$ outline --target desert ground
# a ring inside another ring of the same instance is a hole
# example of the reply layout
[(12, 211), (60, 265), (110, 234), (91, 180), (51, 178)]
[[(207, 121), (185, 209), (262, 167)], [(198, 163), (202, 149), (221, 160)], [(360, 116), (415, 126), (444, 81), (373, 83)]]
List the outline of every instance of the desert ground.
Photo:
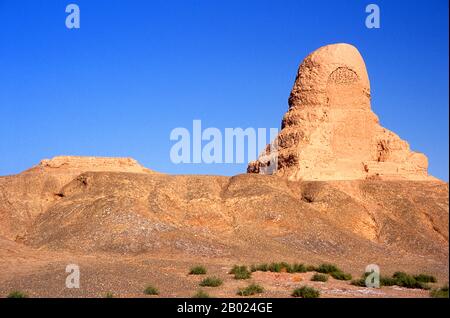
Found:
[[(103, 297), (109, 292), (118, 297), (145, 297), (143, 290), (149, 283), (160, 290), (160, 297), (190, 297), (201, 289), (216, 297), (236, 297), (237, 289), (254, 282), (263, 286), (266, 292), (253, 297), (289, 297), (295, 287), (306, 285), (312, 286), (321, 291), (321, 297), (429, 297), (429, 291), (392, 286), (375, 289), (353, 286), (347, 281), (339, 281), (331, 278), (325, 283), (309, 281), (313, 273), (290, 273), (254, 272), (249, 280), (236, 280), (228, 273), (234, 264), (247, 265), (275, 262), (301, 263), (316, 266), (322, 263), (333, 263), (356, 278), (360, 278), (368, 264), (379, 264), (382, 276), (402, 271), (412, 274), (426, 273), (435, 276), (439, 281), (431, 287), (443, 285), (448, 282), (448, 184), (438, 181), (382, 181), (378, 180), (319, 182), (288, 181), (283, 177), (247, 174), (230, 177), (208, 176), (172, 176), (145, 170), (138, 172), (99, 171), (83, 172), (83, 164), (73, 168), (70, 164), (57, 167), (39, 165), (18, 175), (0, 177), (1, 201), (0, 295), (7, 296), (11, 291), (20, 290), (32, 297)], [(208, 271), (207, 276), (219, 276), (225, 283), (217, 288), (198, 286), (203, 276), (188, 275), (190, 268), (202, 264)], [(65, 285), (67, 264), (77, 264), (80, 269), (80, 289), (68, 289)], [(97, 170), (111, 169), (100, 165)], [(132, 169), (122, 165), (120, 170)]]

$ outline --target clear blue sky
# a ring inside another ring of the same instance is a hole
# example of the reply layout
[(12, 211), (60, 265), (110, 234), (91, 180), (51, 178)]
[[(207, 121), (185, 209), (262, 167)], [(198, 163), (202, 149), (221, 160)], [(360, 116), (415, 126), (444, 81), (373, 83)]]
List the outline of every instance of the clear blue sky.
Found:
[[(205, 127), (279, 127), (299, 64), (308, 53), (323, 45), (339, 42), (348, 42), (358, 47), (366, 61), (372, 85), (372, 106), (384, 125), (409, 141), (412, 149), (423, 152), (429, 157), (431, 174), (448, 181), (449, 145), (448, 1), (340, 1), (194, 0), (173, 1), (55, 0), (37, 1), (0, 0), (0, 175), (17, 173), (37, 163), (43, 158), (61, 155), (131, 156), (150, 168), (167, 173), (233, 174), (244, 172), (247, 165), (173, 165), (168, 154), (174, 142), (168, 139), (174, 127), (191, 127), (193, 119), (201, 119)], [(65, 26), (65, 6), (72, 2), (78, 4), (81, 11), (81, 29), (69, 31)], [(375, 3), (381, 7), (381, 29), (371, 31), (365, 27), (365, 5)]]

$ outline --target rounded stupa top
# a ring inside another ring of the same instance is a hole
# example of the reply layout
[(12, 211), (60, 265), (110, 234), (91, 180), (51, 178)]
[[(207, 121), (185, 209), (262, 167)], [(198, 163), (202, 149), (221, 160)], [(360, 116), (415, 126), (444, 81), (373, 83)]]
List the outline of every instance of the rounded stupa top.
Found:
[(357, 86), (361, 93), (370, 99), (370, 83), (364, 60), (356, 47), (352, 45), (344, 43), (338, 43), (321, 47), (307, 56), (299, 67), (295, 83), (289, 99), (289, 107), (323, 105), (327, 105), (327, 89), (332, 85), (352, 85)]

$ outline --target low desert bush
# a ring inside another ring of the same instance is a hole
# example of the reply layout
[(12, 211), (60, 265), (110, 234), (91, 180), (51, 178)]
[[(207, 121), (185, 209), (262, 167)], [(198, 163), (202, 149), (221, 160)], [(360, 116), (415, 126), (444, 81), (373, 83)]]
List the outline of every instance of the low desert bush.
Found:
[(8, 298), (28, 298), (28, 295), (20, 291), (14, 291), (10, 293), (9, 293), (7, 297)]
[(393, 274), (392, 278), (395, 279), (395, 285), (402, 287), (409, 288), (427, 289), (428, 288), (425, 284), (418, 281), (412, 276), (407, 274), (403, 272), (397, 272)]
[(352, 279), (352, 275), (348, 273), (345, 273), (341, 271), (334, 271), (336, 272), (331, 272), (330, 275), (335, 279), (339, 280), (343, 280), (347, 281)]
[(294, 273), (303, 273), (307, 272), (307, 267), (303, 264), (295, 263), (290, 266), (290, 271), (287, 272)]
[[(380, 286), (398, 286), (406, 288), (429, 289), (431, 288), (425, 283), (430, 282), (436, 282), (436, 280), (433, 276), (422, 274), (414, 276), (407, 274), (404, 272), (395, 272), (392, 277), (384, 276), (380, 276)], [(363, 287), (367, 285), (365, 285), (365, 279), (369, 273), (365, 273), (362, 278), (352, 281), (351, 284), (357, 286)]]
[(356, 279), (351, 281), (351, 285), (357, 286), (360, 287), (366, 287), (365, 278), (358, 278), (360, 279)]
[(396, 279), (391, 277), (381, 276), (380, 279), (380, 286), (393, 286), (397, 284), (397, 280)]
[(312, 287), (304, 286), (294, 290), (292, 294), (293, 297), (310, 298), (316, 298), (320, 297), (320, 292)]
[(270, 272), (274, 272), (278, 273), (282, 271), (284, 269), (282, 268), (286, 268), (281, 264), (283, 263), (271, 263), (269, 266), (269, 270)]
[(315, 271), (320, 272), (318, 273), (330, 274), (334, 272), (341, 272), (341, 271), (336, 265), (332, 264), (324, 263), (315, 268)]
[(269, 265), (266, 263), (262, 263), (264, 264), (253, 265), (252, 264), (250, 268), (251, 272), (253, 272), (259, 271), (266, 272), (269, 270)]
[(203, 275), (207, 273), (207, 271), (205, 267), (201, 266), (196, 266), (191, 268), (189, 274), (192, 275)]
[(209, 294), (202, 290), (200, 290), (191, 298), (210, 298)]
[(237, 295), (242, 296), (249, 296), (257, 294), (262, 293), (264, 292), (264, 288), (261, 286), (256, 284), (252, 284), (248, 286), (247, 287), (239, 289), (237, 293)]
[(299, 263), (295, 263), (291, 264), (284, 262), (280, 262), (278, 263), (274, 262), (269, 264), (265, 263), (257, 265), (252, 265), (250, 268), (251, 272), (261, 271), (264, 272), (276, 272), (301, 273), (307, 272), (307, 267), (303, 264)]
[(325, 282), (328, 281), (328, 275), (326, 274), (319, 274), (317, 273), (312, 276), (311, 281)]
[(200, 286), (205, 287), (217, 287), (221, 285), (222, 285), (223, 281), (219, 278), (215, 277), (208, 277), (206, 278), (200, 282)]
[(144, 293), (144, 294), (149, 295), (158, 295), (159, 293), (158, 289), (151, 285), (149, 285), (145, 288)]
[(417, 280), (416, 281), (423, 283), (436, 283), (437, 281), (437, 280), (434, 276), (425, 274), (418, 274), (420, 275), (416, 275), (413, 277)]
[(307, 267), (306, 265), (306, 270), (307, 272), (311, 272), (316, 271), (316, 267), (312, 265), (308, 265)]
[(441, 288), (432, 290), (430, 293), (430, 296), (433, 298), (449, 298), (449, 289), (448, 285), (446, 285)]
[(235, 265), (229, 273), (232, 274), (234, 274), (234, 278), (237, 279), (248, 279), (251, 277), (251, 273), (248, 269), (247, 266), (241, 266)]
[(105, 294), (105, 298), (114, 298), (114, 294), (112, 292), (108, 292)]

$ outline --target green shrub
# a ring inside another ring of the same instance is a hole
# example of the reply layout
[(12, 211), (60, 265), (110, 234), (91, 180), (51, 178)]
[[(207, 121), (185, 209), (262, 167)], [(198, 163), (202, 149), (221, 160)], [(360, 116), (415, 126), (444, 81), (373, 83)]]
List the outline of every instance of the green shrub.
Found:
[(200, 286), (205, 287), (217, 287), (221, 285), (222, 285), (223, 281), (219, 278), (215, 277), (208, 277), (206, 278), (200, 282)]
[(14, 291), (10, 293), (9, 293), (7, 297), (8, 298), (28, 298), (28, 295), (20, 291)]
[(433, 298), (449, 298), (449, 289), (448, 285), (446, 285), (441, 288), (433, 290), (430, 292), (430, 296)]
[(397, 280), (394, 278), (382, 276), (380, 278), (380, 286), (392, 286), (397, 285)]
[(420, 275), (415, 275), (414, 278), (417, 281), (423, 283), (436, 283), (437, 281), (437, 280), (434, 276), (425, 274), (418, 274)]
[(426, 289), (426, 285), (423, 284), (417, 281), (414, 277), (403, 272), (395, 272), (393, 276), (396, 282), (396, 285), (407, 288), (413, 288)]
[(241, 279), (243, 280), (251, 278), (251, 272), (247, 271), (239, 271), (234, 274), (234, 279)]
[(351, 281), (351, 285), (357, 286), (360, 287), (366, 287), (365, 278), (362, 278), (354, 280)]
[(210, 298), (209, 294), (203, 291), (204, 290), (200, 290), (191, 298)]
[(271, 272), (276, 272), (278, 273), (282, 271), (283, 267), (281, 263), (271, 263), (268, 270)]
[(336, 272), (331, 272), (330, 274), (334, 279), (341, 280), (346, 280), (344, 281), (350, 280), (352, 279), (352, 275), (348, 273), (345, 273), (341, 271), (334, 271)]
[(252, 284), (244, 288), (242, 288), (238, 290), (237, 295), (242, 296), (249, 296), (257, 294), (262, 293), (264, 292), (264, 288), (261, 286), (256, 284)]
[(251, 273), (248, 269), (247, 266), (239, 266), (235, 265), (230, 272), (230, 274), (234, 274), (234, 278), (237, 279), (248, 279), (251, 277)]
[(158, 295), (159, 293), (158, 289), (152, 286), (153, 285), (149, 285), (145, 288), (144, 293), (144, 294), (149, 295)]
[(341, 271), (336, 265), (332, 264), (324, 263), (325, 264), (321, 264), (319, 267), (315, 268), (315, 271), (320, 272), (318, 273), (330, 274), (334, 272), (341, 272)]
[(230, 271), (229, 270), (229, 274), (234, 274), (239, 271), (241, 271), (245, 268), (247, 267), (243, 265), (234, 265)]
[(290, 266), (290, 271), (287, 272), (294, 273), (303, 273), (307, 272), (307, 269), (305, 265), (303, 264), (301, 264), (295, 263)]
[[(414, 276), (409, 275), (403, 272), (395, 272), (392, 277), (382, 276), (380, 278), (380, 286), (395, 286), (395, 285), (406, 288), (410, 288), (431, 289), (425, 282), (432, 282), (435, 277), (423, 274)], [(365, 273), (362, 278), (352, 281), (351, 284), (356, 286), (365, 287), (365, 278), (371, 273)], [(331, 275), (333, 276), (333, 272)]]
[(326, 274), (317, 274), (317, 273), (312, 276), (311, 281), (325, 282), (328, 281), (328, 275)]
[(292, 294), (293, 297), (310, 298), (316, 298), (320, 297), (320, 292), (312, 287), (304, 286), (294, 290)]
[(311, 272), (316, 271), (316, 267), (312, 265), (308, 265), (307, 267), (306, 265), (306, 270), (307, 272)]
[(292, 273), (293, 272), (293, 268), (292, 267), (289, 263), (283, 262), (280, 263), (281, 269), (282, 272), (283, 270), (289, 273)]
[(285, 271), (289, 273), (302, 273), (307, 272), (307, 267), (303, 264), (295, 263), (291, 264), (284, 262), (277, 263), (273, 262), (274, 263), (268, 264), (267, 263), (256, 265), (252, 265), (250, 269), (251, 272), (261, 271), (264, 272), (277, 272), (277, 273)]
[(207, 271), (205, 267), (201, 266), (196, 266), (191, 268), (189, 274), (192, 275), (203, 275), (207, 273)]
[(252, 265), (250, 271), (251, 269), (251, 272), (261, 271), (263, 272), (267, 272), (269, 268), (269, 265), (265, 263), (264, 264), (254, 265)]
[(114, 298), (114, 294), (112, 292), (108, 292), (105, 294), (105, 298)]

